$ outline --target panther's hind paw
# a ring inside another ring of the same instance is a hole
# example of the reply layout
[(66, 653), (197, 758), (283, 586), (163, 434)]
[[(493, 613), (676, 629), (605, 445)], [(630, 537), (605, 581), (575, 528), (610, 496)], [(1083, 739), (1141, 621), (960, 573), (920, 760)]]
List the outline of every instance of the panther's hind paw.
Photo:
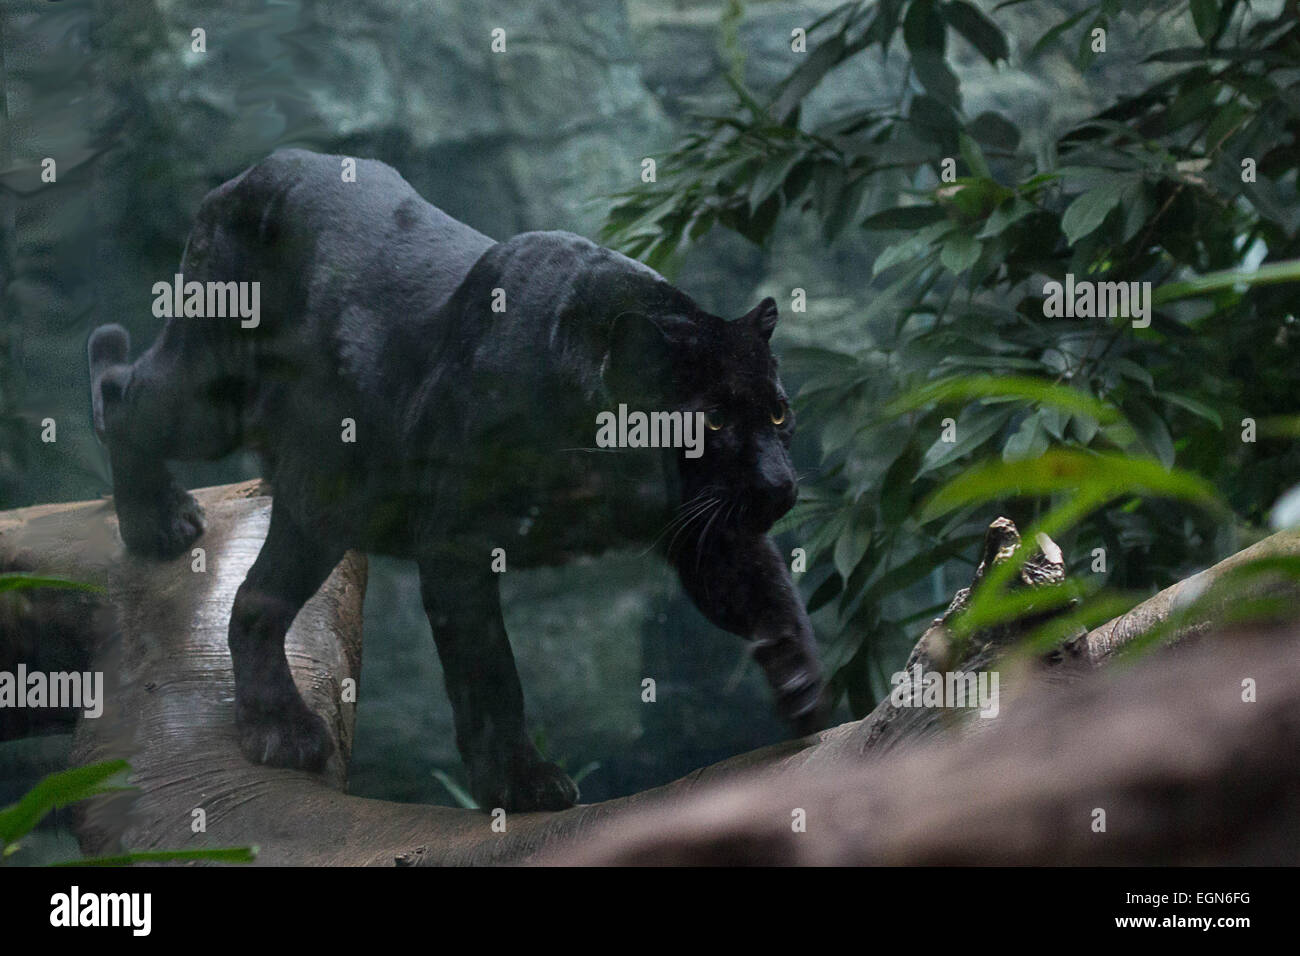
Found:
[(205, 529), (204, 513), (197, 501), (179, 485), (171, 484), (159, 498), (138, 501), (123, 497), (116, 501), (120, 533), (129, 550), (142, 555), (162, 559), (170, 559), (185, 553)]

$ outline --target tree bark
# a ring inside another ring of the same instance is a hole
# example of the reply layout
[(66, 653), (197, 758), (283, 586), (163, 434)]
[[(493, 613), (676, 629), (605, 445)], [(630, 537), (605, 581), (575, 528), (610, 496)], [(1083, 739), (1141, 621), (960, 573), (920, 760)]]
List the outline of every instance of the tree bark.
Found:
[[(1075, 640), (1050, 660), (1007, 665), (998, 720), (956, 719), (949, 709), (898, 707), (886, 701), (865, 719), (728, 760), (646, 793), (556, 813), (510, 814), (501, 833), (484, 812), (373, 801), (345, 793), (355, 714), (343, 688), (360, 677), (365, 560), (351, 553), (296, 619), (287, 644), (298, 686), (335, 736), (336, 754), (322, 775), (268, 768), (245, 761), (235, 742), (227, 625), (232, 599), (266, 532), (271, 502), (253, 482), (195, 492), (208, 513), (202, 572), (192, 556), (161, 563), (125, 554), (110, 501), (38, 506), (0, 514), (0, 565), (102, 584), (103, 598), (39, 592), (0, 621), (0, 669), (22, 659), (30, 668), (103, 670), (108, 691), (102, 718), (78, 718), (72, 759), (79, 764), (120, 757), (131, 761), (134, 792), (85, 803), (77, 829), (85, 853), (256, 844), (261, 864), (419, 865), (536, 862), (552, 863), (1297, 862), (1300, 645), (1294, 635), (1205, 643), (1173, 656), (1161, 653), (1117, 674), (1095, 674), (1123, 644), (1167, 618), (1180, 601), (1255, 554), (1300, 554), (1300, 534), (1281, 533)], [(963, 661), (953, 663), (945, 620), (927, 629), (909, 663), (971, 669), (1005, 666), (1016, 629), (977, 635)], [(1013, 525), (993, 523), (986, 558), (1003, 561)], [(59, 727), (68, 714), (43, 726), (0, 726), (9, 735)], [(1241, 680), (1257, 680), (1259, 703), (1241, 702)], [(1172, 638), (1204, 630), (1205, 620), (1185, 622)], [(1107, 831), (1093, 830), (1098, 809), (1106, 811)], [(1028, 567), (1054, 574), (1039, 554)], [(793, 826), (802, 809), (807, 832)]]

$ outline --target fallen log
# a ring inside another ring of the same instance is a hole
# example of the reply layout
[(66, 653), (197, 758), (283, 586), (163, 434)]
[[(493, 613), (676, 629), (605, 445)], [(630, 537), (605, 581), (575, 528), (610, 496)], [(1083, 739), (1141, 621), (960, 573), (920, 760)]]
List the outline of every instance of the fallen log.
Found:
[[(1022, 798), (988, 785), (980, 759), (1003, 769), (1021, 748), (1027, 755), (1019, 791), (1036, 796), (1049, 816), (1060, 797), (1037, 772), (1069, 780), (1069, 767), (1032, 760), (1046, 744), (1021, 714), (1051, 711), (1062, 740), (1102, 733), (1105, 714), (1083, 700), (1070, 704), (1029, 677), (993, 733), (944, 735), (951, 721), (929, 709), (893, 715), (889, 734), (879, 732), (888, 702), (865, 720), (734, 758), (647, 793), (556, 813), (511, 814), (502, 833), (478, 811), (391, 803), (350, 796), (344, 791), (355, 716), (351, 694), (360, 676), (365, 559), (350, 553), (297, 619), (286, 642), (296, 681), (310, 705), (325, 718), (337, 746), (323, 775), (269, 768), (246, 762), (234, 740), (233, 693), (225, 630), (233, 597), (267, 530), (271, 501), (252, 482), (195, 492), (208, 514), (201, 571), (195, 554), (160, 563), (125, 554), (110, 501), (44, 505), (0, 514), (0, 565), (102, 584), (105, 597), (63, 606), (59, 638), (46, 641), (40, 616), (0, 630), (0, 661), (30, 653), (43, 665), (60, 654), (104, 672), (109, 687), (103, 717), (78, 720), (72, 759), (79, 764), (120, 757), (131, 761), (133, 793), (88, 802), (77, 826), (85, 853), (257, 844), (261, 864), (423, 865), (520, 862), (536, 859), (569, 862), (719, 862), (707, 833), (741, 833), (717, 845), (737, 861), (830, 862), (833, 853), (814, 839), (791, 845), (764, 829), (777, 808), (788, 831), (792, 798), (816, 813), (860, 815), (848, 861), (916, 862), (931, 858), (939, 830), (927, 822), (925, 831), (844, 799), (864, 790), (889, 794), (897, 813), (928, 821), (944, 817), (944, 793), (952, 822), (966, 819), (975, 805), (996, 816), (998, 804), (957, 798), (954, 788), (999, 796), (1008, 811)], [(1140, 630), (1134, 622), (1160, 619), (1176, 602), (1161, 596), (1074, 643), (1084, 664), (1099, 665)], [(1176, 701), (1154, 702), (1152, 712), (1180, 716), (1143, 736), (1150, 746), (1192, 724)], [(1117, 774), (1133, 771), (1132, 753), (1106, 747), (1077, 765), (1097, 775), (1108, 751)], [(1257, 546), (1278, 553), (1300, 553), (1300, 535), (1283, 533)], [(945, 623), (940, 620), (920, 641), (914, 656), (931, 654)], [(1037, 845), (1011, 834), (1004, 854), (1030, 855)], [(1004, 641), (976, 641), (972, 652), (991, 662)], [(1248, 729), (1244, 714), (1215, 742), (1229, 744)], [(665, 818), (681, 810), (692, 825), (663, 832)], [(945, 784), (926, 766), (945, 766), (958, 775)], [(1290, 693), (1300, 676), (1282, 667), (1277, 672)], [(913, 835), (888, 841), (878, 826)], [(660, 851), (647, 850), (653, 831), (660, 826)], [(736, 814), (733, 832), (717, 823)], [(989, 540), (1008, 531), (995, 521)], [(1255, 734), (1261, 708), (1249, 712)], [(1210, 681), (1199, 671), (1183, 679)]]
[[(765, 771), (612, 820), (597, 833), (537, 857), (536, 863), (555, 865), (903, 865), (1296, 865), (1300, 860), (1300, 632), (1237, 636), (1067, 687), (1039, 681), (991, 731), (901, 749), (867, 766), (802, 767), (779, 774)], [(1243, 700), (1242, 680), (1258, 680), (1258, 701)]]

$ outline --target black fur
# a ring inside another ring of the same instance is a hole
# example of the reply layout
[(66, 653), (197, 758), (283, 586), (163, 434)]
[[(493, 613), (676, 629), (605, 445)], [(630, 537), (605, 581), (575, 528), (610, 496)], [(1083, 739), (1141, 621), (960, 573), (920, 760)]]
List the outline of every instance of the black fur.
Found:
[[(95, 428), (110, 450), (122, 537), (136, 551), (166, 558), (184, 552), (204, 529), (198, 507), (168, 474), (163, 460), (219, 457), (247, 444), (259, 450), (275, 495), (270, 532), (234, 603), (230, 631), (240, 744), (250, 759), (316, 769), (329, 757), (325, 728), (296, 692), (283, 651), (285, 630), (349, 547), (417, 560), (424, 601), (444, 669), (472, 792), (484, 808), (551, 809), (573, 804), (577, 789), (557, 767), (542, 761), (525, 733), (523, 699), (501, 613), (491, 551), (503, 547), (509, 568), (552, 563), (617, 545), (654, 543), (674, 566), (695, 603), (716, 624), (751, 640), (784, 715), (803, 733), (822, 723), (822, 683), (811, 629), (785, 563), (764, 533), (795, 499), (795, 479), (786, 450), (793, 426), (768, 342), (777, 317), (772, 299), (733, 322), (706, 313), (651, 269), (570, 233), (535, 231), (498, 244), (424, 202), (396, 172), (380, 162), (358, 161), (356, 183), (342, 182), (340, 159), (293, 150), (278, 152), (209, 194), (200, 210), (180, 268), (186, 281), (260, 281), (261, 324), (243, 329), (238, 318), (172, 318), (147, 353), (129, 365), (126, 334), (115, 325), (96, 330), (89, 344)], [(596, 449), (596, 415), (621, 403), (643, 410), (709, 411), (703, 457), (688, 459), (680, 451)], [(343, 419), (355, 420), (356, 443), (341, 441)], [(505, 313), (491, 309), (497, 289), (505, 290)]]

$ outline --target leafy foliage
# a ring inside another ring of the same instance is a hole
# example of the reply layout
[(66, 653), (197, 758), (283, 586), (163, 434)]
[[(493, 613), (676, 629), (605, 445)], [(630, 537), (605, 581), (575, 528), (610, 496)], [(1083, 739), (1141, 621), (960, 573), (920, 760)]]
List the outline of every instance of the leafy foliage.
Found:
[[(1297, 354), (1291, 285), (1300, 278), (1300, 206), (1294, 199), (1300, 160), (1300, 23), (1286, 4), (1269, 16), (1238, 0), (1150, 3), (1108, 0), (1083, 5), (1040, 36), (1017, 65), (999, 19), (1008, 1), (988, 13), (963, 0), (883, 0), (843, 3), (808, 27), (808, 51), (798, 66), (762, 100), (730, 74), (736, 104), (730, 115), (702, 117), (659, 165), (659, 181), (615, 196), (603, 238), (658, 268), (718, 225), (765, 245), (794, 211), (816, 218), (827, 241), (855, 229), (890, 239), (874, 260), (860, 348), (802, 346), (784, 351), (804, 428), (815, 427), (822, 460), (819, 476), (778, 530), (797, 531), (809, 555), (810, 609), (834, 611), (838, 632), (827, 650), (837, 686), (860, 714), (879, 696), (905, 626), (933, 611), (901, 597), (935, 567), (970, 557), (987, 521), (999, 512), (1058, 538), (1101, 613), (1169, 583), (1253, 535), (1300, 467), (1300, 451), (1280, 434), (1244, 440), (1247, 421), (1295, 412)], [(1194, 36), (1197, 42), (1143, 51), (1147, 83), (1032, 150), (1012, 115), (966, 115), (951, 46), (958, 36), (991, 65), (1030, 72), (1051, 50), (1069, 49), (1080, 72), (1134, 60), (1133, 50), (1103, 52), (1098, 42), (1122, 13), (1147, 19), (1141, 36)], [(896, 103), (849, 108), (812, 125), (802, 122), (803, 104), (830, 72), (857, 56), (905, 57), (909, 80)], [(1067, 277), (1096, 282), (1149, 282), (1155, 289), (1149, 326), (1133, 310), (1104, 319), (1054, 317), (1045, 309), (1046, 283)]]
[(16, 591), (47, 588), (52, 589), (84, 591), (94, 593), (101, 593), (104, 589), (98, 585), (18, 572), (2, 572), (0, 576), (0, 594), (11, 591)]
[[(17, 803), (0, 811), (0, 862), (9, 857), (19, 849), (19, 841), (33, 830), (47, 814), (52, 811), (95, 796), (133, 789), (123, 782), (130, 766), (124, 761), (115, 760), (74, 768), (45, 777)], [(257, 847), (205, 848), (186, 850), (143, 851), (104, 857), (78, 859), (61, 865), (91, 866), (124, 865), (140, 862), (208, 861), (213, 862), (251, 862), (257, 855)]]

